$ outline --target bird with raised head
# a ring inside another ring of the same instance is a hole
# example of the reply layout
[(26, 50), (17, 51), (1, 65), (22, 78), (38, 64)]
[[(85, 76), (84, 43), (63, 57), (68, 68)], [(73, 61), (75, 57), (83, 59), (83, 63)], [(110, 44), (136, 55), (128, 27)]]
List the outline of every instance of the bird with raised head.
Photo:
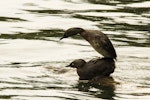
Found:
[(65, 38), (67, 38), (74, 35), (79, 34), (87, 41), (88, 41), (93, 48), (99, 53), (105, 57), (103, 58), (111, 58), (116, 59), (117, 55), (113, 45), (107, 36), (107, 35), (97, 30), (86, 30), (82, 28), (80, 28), (74, 27), (76, 28), (71, 28), (65, 31), (64, 35), (59, 39), (61, 40)]

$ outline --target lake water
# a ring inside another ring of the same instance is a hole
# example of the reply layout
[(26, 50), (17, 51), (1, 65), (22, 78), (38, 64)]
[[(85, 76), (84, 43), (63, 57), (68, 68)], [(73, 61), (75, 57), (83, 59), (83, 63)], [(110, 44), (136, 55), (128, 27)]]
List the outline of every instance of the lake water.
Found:
[[(0, 7), (0, 80), (0, 99), (3, 100), (150, 100), (150, 27), (150, 0), (5, 0), (1, 0)], [(82, 82), (78, 80), (78, 76), (75, 69), (64, 67), (74, 60), (81, 58), (87, 61), (96, 57), (101, 57), (86, 41), (79, 36), (77, 36), (59, 41), (59, 39), (63, 34), (65, 30), (72, 27), (80, 27), (93, 30), (100, 30), (109, 36), (117, 52), (118, 56), (116, 63), (116, 68), (110, 79), (106, 79), (103, 83), (97, 84), (86, 82)]]

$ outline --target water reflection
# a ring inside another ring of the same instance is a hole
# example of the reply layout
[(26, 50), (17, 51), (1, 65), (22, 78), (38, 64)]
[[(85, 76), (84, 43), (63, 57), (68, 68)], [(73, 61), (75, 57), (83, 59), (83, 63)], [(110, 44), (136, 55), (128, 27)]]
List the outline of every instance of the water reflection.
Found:
[(24, 21), (28, 21), (20, 18), (18, 18), (6, 17), (0, 17), (0, 21), (13, 22)]
[[(113, 40), (117, 42), (121, 42), (122, 44), (119, 45), (118, 43), (118, 46), (134, 46), (145, 47), (149, 47), (150, 43), (149, 40), (150, 42), (150, 37), (148, 33), (145, 31), (147, 33), (142, 33), (144, 32), (136, 34), (139, 28), (141, 27), (141, 31), (142, 29), (142, 27), (140, 26), (138, 26), (140, 27), (135, 26), (135, 29), (137, 29), (137, 31), (134, 32), (135, 34), (134, 36), (130, 36), (129, 31), (128, 33), (124, 32), (124, 34), (108, 34), (109, 38), (110, 36), (112, 41)], [(9, 34), (2, 34), (1, 33), (0, 38), (5, 39), (31, 39), (36, 40), (34, 39), (39, 40), (49, 40), (49, 39), (45, 37), (61, 37), (65, 30), (57, 29), (53, 29), (51, 30), (40, 30), (37, 32), (25, 33)], [(79, 36), (73, 36), (73, 38), (78, 39), (83, 39)], [(110, 25), (109, 23), (109, 26), (118, 26), (116, 25)], [(114, 29), (110, 29), (111, 32), (111, 30), (113, 31)], [(120, 24), (120, 26), (118, 28), (122, 26)], [(127, 42), (126, 43), (126, 44), (123, 43)], [(57, 40), (56, 42), (58, 42)], [(147, 27), (148, 29), (148, 26)], [(142, 34), (144, 35), (141, 35)]]
[(149, 1), (147, 0), (132, 0), (134, 1), (126, 0), (127, 1), (121, 0), (114, 0), (116, 1), (113, 0), (81, 0), (83, 1), (87, 1), (91, 3), (98, 4), (104, 3), (107, 4), (115, 3), (116, 2), (116, 3), (127, 4), (140, 2)]
[[(70, 19), (81, 19), (84, 21), (80, 21), (76, 23), (84, 23), (85, 20), (92, 22), (96, 22), (94, 26), (95, 26), (102, 31), (106, 31), (107, 32), (105, 33), (110, 35), (111, 39), (117, 42), (119, 42), (123, 44), (125, 41), (128, 45), (133, 46), (139, 46), (148, 47), (150, 42), (149, 43), (150, 39), (149, 32), (150, 32), (149, 27), (149, 15), (145, 14), (149, 12), (149, 7), (134, 7), (134, 3), (133, 5), (119, 5), (117, 9), (102, 9), (98, 8), (94, 9), (85, 9), (81, 10), (77, 9), (52, 9), (54, 8), (48, 9), (27, 9), (28, 8), (23, 9), (24, 13), (24, 14), (19, 14), (20, 17), (17, 16), (15, 17), (0, 16), (0, 21), (9, 23), (8, 26), (9, 28), (5, 29), (4, 31), (10, 30), (11, 31), (18, 30), (12, 34), (10, 34), (1, 32), (1, 34), (0, 38), (5, 39), (41, 39), (41, 37), (58, 37), (64, 32), (64, 27), (65, 27), (69, 28), (70, 24), (69, 26), (70, 20), (72, 23), (71, 27), (73, 27), (80, 24), (78, 24), (74, 24)], [(103, 1), (89, 0), (82, 0), (82, 2), (87, 2), (95, 4), (105, 2), (107, 2), (107, 4), (112, 4), (109, 2), (114, 2), (113, 0), (111, 1), (106, 1), (108, 0)], [(118, 1), (114, 3), (119, 4), (123, 4), (136, 2), (134, 1), (124, 1), (118, 0)], [(39, 27), (38, 29), (36, 28), (31, 28), (30, 30), (30, 25), (34, 23), (34, 22), (38, 22), (38, 26), (34, 24), (33, 27)], [(63, 22), (67, 23), (62, 29), (59, 24), (65, 23)], [(42, 23), (45, 27), (45, 24), (47, 24), (45, 28), (47, 29), (41, 29)], [(31, 17), (24, 16), (28, 11), (30, 16)], [(50, 22), (46, 23), (43, 19), (43, 18), (48, 20)], [(54, 17), (48, 19), (44, 16), (49, 16)], [(58, 26), (51, 24), (52, 23), (54, 23), (57, 22)], [(94, 29), (92, 24), (91, 26), (87, 26), (91, 28), (89, 29)], [(130, 36), (131, 32), (132, 34), (134, 33), (136, 35)], [(116, 32), (118, 34), (112, 34), (112, 32)], [(19, 22), (19, 24), (18, 25), (14, 22)], [(64, 18), (62, 17), (67, 17), (67, 19), (62, 19)], [(58, 16), (61, 18), (63, 18), (59, 20)], [(79, 25), (83, 27), (86, 25)], [(49, 26), (55, 28), (48, 28)], [(111, 33), (108, 33), (107, 31), (111, 31)], [(141, 3), (141, 0), (137, 1)], [(51, 20), (56, 20), (55, 22)], [(86, 26), (87, 25), (91, 25), (87, 23)], [(29, 6), (33, 6), (33, 4)], [(29, 5), (25, 5), (23, 6), (27, 6)], [(54, 3), (55, 5), (55, 2), (51, 2)], [(39, 20), (34, 20), (37, 19)], [(6, 26), (7, 28), (7, 23)], [(23, 32), (26, 31), (28, 32)]]
[(0, 38), (7, 39), (34, 39), (43, 40), (44, 38), (42, 37), (61, 37), (61, 36), (64, 31), (59, 29), (53, 29), (51, 30), (39, 30), (38, 32), (24, 33), (10, 34), (2, 34), (1, 33)]
[(57, 10), (54, 9), (50, 10), (24, 10), (30, 12), (31, 13), (44, 14), (69, 14), (73, 13), (73, 12), (66, 10)]
[[(59, 100), (61, 99), (84, 100), (114, 99), (119, 100), (125, 99), (132, 100), (149, 100), (150, 83), (149, 79), (150, 73), (149, 74), (150, 47), (150, 13), (149, 0), (29, 0), (4, 0), (0, 5), (0, 52), (0, 99), (24, 99), (28, 100), (55, 99)], [(84, 58), (82, 59), (88, 60), (92, 57), (99, 56), (82, 38), (78, 36), (64, 40), (63, 42), (57, 42), (64, 32), (64, 31), (71, 27), (82, 27), (86, 29), (96, 30), (100, 30), (108, 35), (115, 47), (118, 55), (118, 59), (116, 63), (117, 67), (111, 78), (100, 84), (92, 83), (78, 82), (78, 77), (73, 69), (65, 70), (64, 66), (75, 59)], [(119, 85), (114, 82), (116, 79), (123, 82), (123, 84)], [(50, 70), (44, 67), (48, 66)]]
[(116, 83), (113, 78), (114, 77), (106, 77), (98, 81), (92, 82), (86, 82), (78, 81), (80, 82), (76, 85), (76, 89), (77, 87), (79, 91), (88, 92), (90, 94), (92, 94), (99, 98), (107, 99), (111, 100), (115, 100), (113, 98), (115, 95), (114, 90), (115, 92), (116, 85), (115, 87)]
[(120, 0), (114, 0), (116, 1), (112, 0), (80, 0), (82, 1), (91, 3), (96, 4), (101, 4), (114, 5), (118, 3), (119, 3)]

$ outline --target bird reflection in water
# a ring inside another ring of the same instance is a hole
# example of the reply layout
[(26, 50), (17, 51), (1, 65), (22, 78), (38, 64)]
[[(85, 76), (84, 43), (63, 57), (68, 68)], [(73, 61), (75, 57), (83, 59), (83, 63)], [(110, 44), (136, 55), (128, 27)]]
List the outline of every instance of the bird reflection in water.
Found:
[(115, 96), (115, 92), (114, 94), (116, 84), (118, 84), (118, 83), (114, 81), (113, 77), (104, 77), (99, 80), (93, 81), (92, 82), (90, 81), (83, 81), (79, 80), (78, 84), (76, 84), (75, 88), (78, 88), (79, 91), (87, 92), (94, 95), (96, 97), (104, 99), (114, 100), (113, 97)]

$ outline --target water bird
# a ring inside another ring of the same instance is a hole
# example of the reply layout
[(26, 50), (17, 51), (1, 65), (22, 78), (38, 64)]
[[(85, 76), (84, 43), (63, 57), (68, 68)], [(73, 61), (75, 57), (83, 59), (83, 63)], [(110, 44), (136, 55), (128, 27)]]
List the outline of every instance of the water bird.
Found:
[(115, 63), (113, 59), (111, 58), (101, 58), (99, 59), (94, 59), (93, 61), (93, 59), (87, 62), (85, 60), (81, 59), (74, 60), (73, 62), (72, 62), (67, 66), (66, 67), (76, 68), (77, 69), (77, 73), (79, 77), (79, 80), (91, 80), (95, 78), (95, 79), (97, 78), (101, 78), (110, 76), (110, 74), (114, 72), (115, 68)]
[(107, 35), (97, 30), (86, 30), (82, 28), (74, 27), (76, 28), (70, 28), (67, 30), (65, 32), (63, 36), (63, 37), (60, 38), (60, 40), (65, 39), (63, 38), (67, 38), (74, 35), (80, 34), (84, 39), (90, 43), (90, 44), (95, 50), (106, 58), (111, 58), (116, 59), (117, 55), (115, 50), (111, 42), (107, 36), (105, 36)]

